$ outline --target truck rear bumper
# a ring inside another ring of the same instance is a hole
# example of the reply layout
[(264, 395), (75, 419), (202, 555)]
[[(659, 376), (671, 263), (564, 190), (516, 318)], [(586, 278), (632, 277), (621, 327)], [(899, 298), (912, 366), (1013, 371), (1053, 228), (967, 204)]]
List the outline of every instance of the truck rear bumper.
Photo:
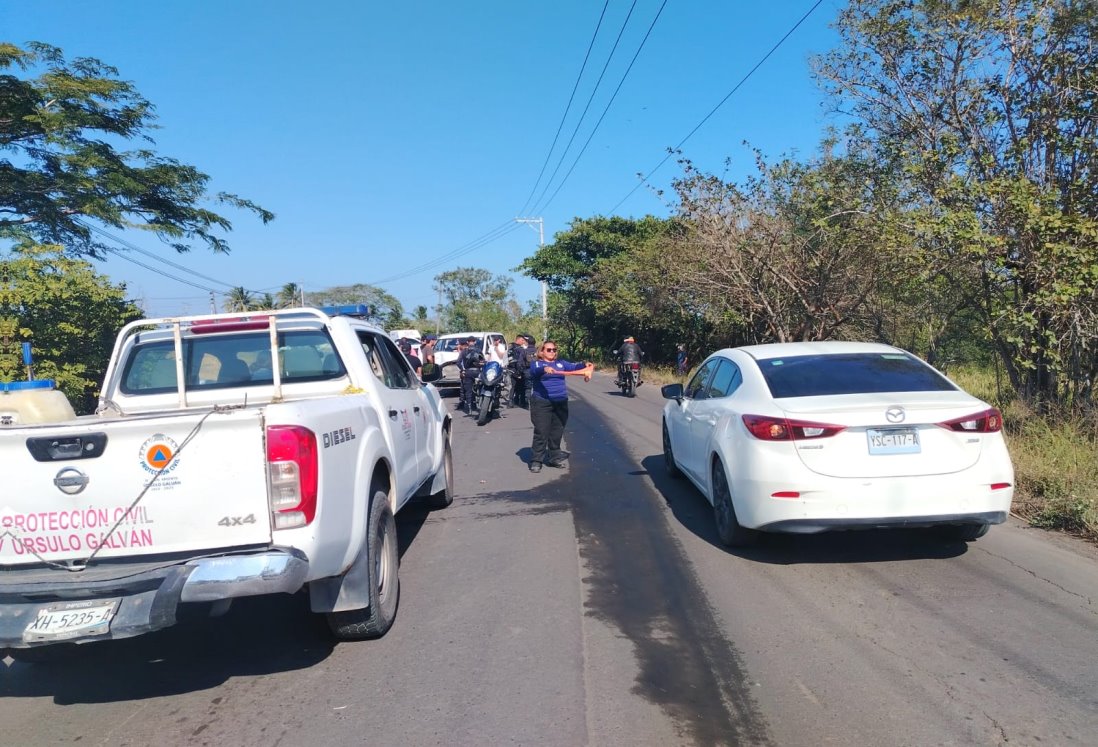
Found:
[[(173, 625), (176, 621), (176, 611), (180, 603), (204, 602), (275, 593), (294, 593), (304, 585), (309, 569), (308, 559), (299, 551), (277, 549), (254, 553), (196, 558), (150, 568), (145, 562), (139, 568), (121, 564), (95, 570), (87, 576), (62, 570), (46, 571), (40, 569), (6, 572), (0, 587), (0, 648), (22, 648), (60, 642), (83, 642), (130, 637)], [(117, 607), (106, 623), (70, 632), (41, 634), (35, 630), (35, 622), (47, 614), (62, 615), (114, 601)]]

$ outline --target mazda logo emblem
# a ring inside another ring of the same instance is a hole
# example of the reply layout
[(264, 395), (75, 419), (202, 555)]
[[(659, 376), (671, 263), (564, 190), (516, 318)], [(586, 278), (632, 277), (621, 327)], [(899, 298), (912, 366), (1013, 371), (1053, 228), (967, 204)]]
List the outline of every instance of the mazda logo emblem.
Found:
[(76, 469), (71, 467), (66, 467), (58, 472), (53, 481), (54, 485), (62, 492), (68, 495), (76, 495), (83, 491), (87, 486), (90, 480), (88, 476)]
[(885, 415), (888, 422), (893, 423), (902, 423), (905, 419), (905, 412), (903, 408), (899, 406), (891, 406), (886, 410)]

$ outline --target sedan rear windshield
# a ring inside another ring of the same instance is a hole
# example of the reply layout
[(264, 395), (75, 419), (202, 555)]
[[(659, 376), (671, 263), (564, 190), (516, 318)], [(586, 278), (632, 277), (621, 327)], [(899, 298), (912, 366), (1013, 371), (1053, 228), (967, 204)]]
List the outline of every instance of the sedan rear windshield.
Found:
[(757, 362), (774, 398), (873, 393), (940, 391), (956, 390), (955, 386), (942, 375), (915, 357), (899, 353), (856, 353), (811, 355), (764, 359)]

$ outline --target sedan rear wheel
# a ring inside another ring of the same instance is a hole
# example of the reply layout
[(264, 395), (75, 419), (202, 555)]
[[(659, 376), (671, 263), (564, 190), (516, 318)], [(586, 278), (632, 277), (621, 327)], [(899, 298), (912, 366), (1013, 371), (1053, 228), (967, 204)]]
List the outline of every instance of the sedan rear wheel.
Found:
[(753, 544), (758, 538), (758, 532), (741, 526), (738, 521), (732, 500), (730, 487), (722, 464), (719, 460), (715, 460), (712, 470), (712, 492), (715, 518), (718, 534), (722, 543), (729, 547), (738, 547)]
[(662, 427), (663, 453), (666, 470), (670, 476), (677, 479), (682, 477), (682, 473), (676, 464), (668, 429), (665, 421)]
[(971, 542), (985, 535), (989, 529), (989, 525), (985, 523), (980, 524), (946, 525), (935, 527), (937, 534), (945, 539), (954, 541)]

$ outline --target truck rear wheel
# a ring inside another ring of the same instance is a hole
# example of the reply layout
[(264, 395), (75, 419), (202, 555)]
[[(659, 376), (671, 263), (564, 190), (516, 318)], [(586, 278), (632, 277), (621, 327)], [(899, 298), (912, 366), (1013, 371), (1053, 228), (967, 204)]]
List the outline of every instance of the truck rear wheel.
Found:
[(394, 518), (386, 491), (376, 487), (373, 491), (367, 528), (367, 545), (363, 551), (367, 553), (367, 577), (369, 605), (364, 609), (340, 611), (327, 613), (327, 621), (335, 637), (341, 640), (361, 640), (381, 637), (391, 628), (396, 616), (399, 598), (399, 568), (398, 544)]

